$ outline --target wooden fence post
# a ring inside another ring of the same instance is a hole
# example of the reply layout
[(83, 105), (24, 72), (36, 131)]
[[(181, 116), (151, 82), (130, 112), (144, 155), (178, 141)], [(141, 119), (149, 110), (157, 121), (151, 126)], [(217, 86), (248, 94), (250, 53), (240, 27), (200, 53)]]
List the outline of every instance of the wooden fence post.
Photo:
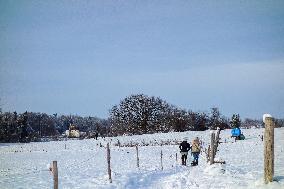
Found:
[(137, 166), (139, 169), (139, 156), (138, 145), (136, 145), (136, 150), (137, 162)]
[(163, 171), (163, 163), (162, 159), (163, 155), (162, 150), (161, 151), (161, 168)]
[(266, 184), (273, 181), (274, 171), (274, 130), (275, 124), (272, 117), (266, 117), (265, 120), (265, 129), (264, 138), (265, 142), (264, 147), (264, 180)]
[(107, 143), (107, 156), (108, 170), (109, 180), (111, 184), (112, 182), (111, 173), (110, 158), (111, 158), (110, 155), (110, 150), (109, 143)]
[(120, 149), (121, 145), (121, 144), (119, 140), (118, 141), (118, 146)]
[(210, 152), (210, 164), (211, 166), (214, 162), (214, 147), (215, 133), (213, 132), (211, 133), (211, 137)]
[(207, 153), (206, 157), (207, 155), (206, 159), (207, 157), (207, 164), (210, 160), (210, 145), (209, 145)]
[(54, 182), (54, 189), (58, 189), (58, 174), (57, 161), (53, 161), (52, 170)]
[(176, 162), (178, 162), (178, 156), (176, 152)]
[(217, 131), (214, 143), (215, 143), (214, 148), (214, 158), (216, 155), (219, 142), (220, 129), (218, 127)]

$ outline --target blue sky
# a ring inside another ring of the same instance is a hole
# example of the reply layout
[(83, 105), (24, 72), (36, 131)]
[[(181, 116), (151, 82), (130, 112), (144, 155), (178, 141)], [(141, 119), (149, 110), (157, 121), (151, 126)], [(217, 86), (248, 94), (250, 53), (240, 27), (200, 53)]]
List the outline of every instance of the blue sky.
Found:
[(284, 118), (284, 1), (191, 1), (187, 0), (175, 1), (137, 1), (106, 0), (98, 1), (85, 0), (79, 1), (64, 1), (0, 0), (0, 90), (1, 106), (4, 111), (28, 111), (65, 114), (76, 114), (84, 116), (95, 116), (106, 118), (111, 107), (130, 94), (142, 93), (157, 96), (179, 107), (196, 111), (207, 111), (212, 107), (219, 107), (222, 114), (230, 116), (234, 113), (240, 113), (241, 117), (261, 118), (262, 114), (267, 112), (277, 117)]

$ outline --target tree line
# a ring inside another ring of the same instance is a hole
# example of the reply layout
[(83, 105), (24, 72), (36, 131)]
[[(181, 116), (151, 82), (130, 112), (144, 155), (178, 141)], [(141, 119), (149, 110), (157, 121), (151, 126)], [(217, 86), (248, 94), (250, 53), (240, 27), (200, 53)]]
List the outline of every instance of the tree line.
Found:
[[(135, 95), (131, 95), (120, 101), (118, 105), (113, 106), (110, 112), (109, 118), (111, 129), (110, 127), (111, 136), (126, 135), (144, 134), (162, 132), (169, 132), (198, 131), (203, 131), (209, 129), (215, 129), (218, 127), (221, 129), (226, 129), (234, 127), (231, 122), (234, 116), (230, 119), (220, 113), (219, 109), (216, 107), (211, 108), (210, 113), (202, 112), (194, 112), (190, 110), (185, 110), (170, 104), (163, 100), (159, 97), (149, 96), (142, 94), (137, 94)], [(259, 128), (264, 126), (262, 120), (248, 119), (244, 119), (244, 121), (240, 121), (240, 127), (245, 128), (249, 128), (254, 127)], [(283, 119), (276, 119), (277, 126), (284, 126)]]
[[(232, 128), (231, 119), (222, 115), (217, 107), (212, 107), (209, 113), (203, 112), (194, 112), (190, 110), (182, 109), (167, 102), (159, 97), (149, 96), (142, 94), (136, 94), (127, 97), (120, 101), (119, 105), (114, 105), (110, 110), (108, 119), (101, 119), (97, 117), (83, 117), (76, 115), (56, 115), (58, 114), (49, 115), (45, 113), (25, 112), (20, 114), (16, 112), (2, 112), (0, 108), (0, 142), (20, 142), (39, 141), (42, 137), (61, 136), (69, 129), (70, 124), (74, 125), (82, 132), (90, 133), (94, 132), (98, 133), (102, 136), (113, 136), (126, 135), (147, 134), (161, 132), (180, 132), (192, 130), (193, 131), (203, 131), (209, 129), (215, 129), (218, 127), (222, 129)], [(247, 118), (240, 122), (240, 127), (245, 128), (249, 128), (254, 127), (258, 128), (263, 126), (262, 120), (256, 120)], [(284, 119), (276, 119), (277, 126), (284, 127)]]
[(58, 114), (49, 115), (45, 113), (26, 112), (19, 114), (16, 112), (4, 112), (0, 111), (0, 142), (21, 142), (40, 141), (40, 139), (44, 137), (61, 136), (69, 129), (70, 124), (75, 125), (77, 129), (83, 132), (89, 133), (94, 132), (101, 133), (99, 134), (104, 135), (110, 132), (107, 130), (109, 122), (107, 120), (94, 117), (83, 117), (76, 115), (56, 115)]

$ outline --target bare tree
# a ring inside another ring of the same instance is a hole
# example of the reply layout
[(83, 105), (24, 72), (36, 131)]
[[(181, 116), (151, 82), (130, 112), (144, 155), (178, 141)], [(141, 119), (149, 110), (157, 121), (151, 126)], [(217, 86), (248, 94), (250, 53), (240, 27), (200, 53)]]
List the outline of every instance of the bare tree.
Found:
[(112, 134), (116, 135), (127, 134), (138, 134), (151, 133), (159, 131), (163, 131), (167, 129), (166, 118), (170, 105), (161, 99), (155, 97), (151, 97), (141, 94), (136, 95), (132, 95), (122, 100), (119, 105), (114, 105), (110, 112), (111, 128)]

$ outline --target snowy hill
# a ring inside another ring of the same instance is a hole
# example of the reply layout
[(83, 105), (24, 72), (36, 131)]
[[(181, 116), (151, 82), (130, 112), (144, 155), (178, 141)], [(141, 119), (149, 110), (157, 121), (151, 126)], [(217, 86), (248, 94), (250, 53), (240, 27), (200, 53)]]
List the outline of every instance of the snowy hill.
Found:
[[(263, 184), (263, 143), (260, 137), (264, 131), (263, 129), (253, 129), (243, 130), (246, 140), (236, 142), (230, 138), (230, 130), (221, 131), (221, 140), (216, 157), (217, 159), (226, 160), (226, 165), (216, 164), (211, 166), (207, 164), (204, 153), (201, 154), (199, 165), (195, 167), (187, 166), (181, 166), (179, 150), (176, 142), (182, 140), (185, 136), (191, 141), (195, 136), (199, 136), (204, 143), (203, 147), (208, 147), (210, 131), (196, 132), (168, 133), (147, 135), (106, 138), (97, 140), (91, 139), (36, 143), (20, 144), (0, 144), (0, 185), (2, 189), (27, 188), (53, 188), (53, 180), (51, 172), (48, 169), (50, 163), (55, 160), (58, 162), (59, 188), (82, 188), (86, 189), (90, 188), (109, 189), (174, 189), (199, 188), (204, 189), (219, 188), (284, 188), (284, 128), (277, 128), (275, 131), (275, 172), (274, 177), (276, 181), (267, 185)], [(112, 178), (113, 182), (109, 183), (107, 172), (106, 150), (105, 145), (110, 142)], [(139, 144), (139, 161), (140, 167), (137, 168), (135, 147), (124, 147), (131, 145)], [(162, 164), (163, 170), (161, 166), (161, 150), (163, 154)], [(176, 160), (176, 153), (178, 156), (178, 163)], [(121, 147), (117, 146), (119, 141)], [(191, 156), (187, 162), (191, 161)]]

